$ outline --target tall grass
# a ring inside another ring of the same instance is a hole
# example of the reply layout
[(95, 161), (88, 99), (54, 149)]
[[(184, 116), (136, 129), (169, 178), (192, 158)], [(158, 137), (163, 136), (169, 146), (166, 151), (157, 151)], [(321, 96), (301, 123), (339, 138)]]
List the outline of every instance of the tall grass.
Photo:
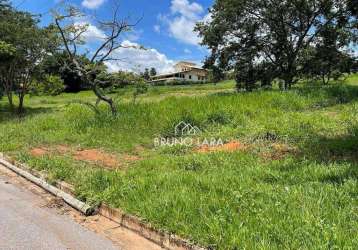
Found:
[[(112, 117), (103, 106), (98, 114), (84, 106), (77, 104), (64, 105), (58, 109), (35, 113), (21, 120), (11, 119), (0, 123), (0, 149), (37, 168), (50, 174), (50, 180), (62, 179), (74, 184), (78, 197), (89, 202), (105, 201), (110, 204), (142, 217), (157, 227), (173, 232), (215, 249), (287, 249), (307, 249), (340, 248), (353, 249), (358, 247), (357, 229), (358, 225), (358, 157), (358, 89), (354, 86), (341, 85), (320, 88), (304, 87), (285, 92), (273, 90), (248, 93), (208, 93), (204, 96), (167, 96), (159, 101), (134, 103), (124, 101), (119, 103), (119, 117)], [(203, 130), (203, 136), (221, 137), (224, 141), (239, 140), (248, 145), (249, 149), (243, 152), (221, 152), (201, 154), (190, 148), (154, 148), (153, 139), (158, 136), (173, 136), (175, 125), (181, 121), (189, 122)], [(90, 164), (74, 160), (70, 155), (53, 155), (37, 158), (27, 153), (31, 147), (45, 145), (49, 147), (62, 143), (77, 148), (99, 148), (115, 154), (120, 158), (123, 154), (139, 154), (142, 160), (132, 162), (128, 168), (115, 170), (106, 170)], [(265, 153), (272, 153), (274, 144), (285, 145), (296, 149), (285, 153), (281, 158), (265, 157)], [(72, 97), (59, 97), (63, 105)], [(148, 95), (155, 100), (155, 92)], [(39, 100), (34, 98), (33, 102), (39, 105)]]

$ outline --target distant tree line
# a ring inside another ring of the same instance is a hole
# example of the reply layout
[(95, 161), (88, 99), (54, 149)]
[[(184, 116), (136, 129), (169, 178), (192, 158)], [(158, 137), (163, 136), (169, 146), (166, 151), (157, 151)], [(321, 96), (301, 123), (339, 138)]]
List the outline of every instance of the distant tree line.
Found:
[(216, 0), (210, 11), (211, 20), (197, 24), (196, 29), (202, 38), (202, 44), (207, 46), (211, 50), (211, 54), (206, 58), (205, 67), (211, 69), (215, 77), (221, 77), (222, 72), (234, 71), (238, 89), (245, 89), (249, 91), (259, 86), (269, 86), (276, 80), (280, 80), (282, 89), (288, 89), (302, 78), (320, 79), (326, 84), (332, 79), (336, 79), (345, 73), (349, 73), (357, 69), (357, 60), (349, 53), (349, 49), (357, 45), (358, 24), (357, 20), (358, 6), (358, 0), (271, 0), (267, 1), (255, 0), (248, 1), (244, 0)]
[[(93, 54), (81, 54), (79, 49), (85, 42), (81, 36), (88, 30), (88, 25), (79, 25), (75, 23), (75, 19), (84, 15), (76, 8), (70, 5), (66, 5), (53, 12), (54, 22), (45, 27), (39, 27), (40, 16), (35, 16), (30, 13), (18, 10), (12, 6), (10, 0), (0, 0), (0, 96), (7, 98), (10, 109), (24, 112), (24, 98), (26, 94), (41, 95), (56, 95), (64, 92), (77, 92), (91, 89), (98, 98), (97, 105), (101, 100), (110, 106), (112, 113), (116, 113), (116, 108), (113, 99), (106, 94), (128, 85), (136, 86), (134, 93), (135, 97), (144, 92), (143, 82), (156, 74), (156, 69), (152, 68), (141, 74), (126, 72), (108, 72), (106, 62), (118, 60), (111, 56), (116, 49), (124, 49), (131, 48), (122, 45), (120, 38), (123, 32), (129, 32), (137, 23), (131, 23), (125, 19), (120, 19), (118, 12), (119, 5), (117, 5), (112, 17), (104, 21), (98, 20), (99, 24), (106, 24), (101, 27), (106, 36)], [(18, 101), (14, 102), (14, 96), (18, 96)], [(19, 104), (16, 110), (14, 104)]]
[(150, 70), (147, 68), (145, 68), (144, 72), (141, 73), (141, 75), (144, 79), (148, 81), (149, 79), (150, 81), (150, 78), (157, 75), (157, 72), (155, 68), (153, 66)]

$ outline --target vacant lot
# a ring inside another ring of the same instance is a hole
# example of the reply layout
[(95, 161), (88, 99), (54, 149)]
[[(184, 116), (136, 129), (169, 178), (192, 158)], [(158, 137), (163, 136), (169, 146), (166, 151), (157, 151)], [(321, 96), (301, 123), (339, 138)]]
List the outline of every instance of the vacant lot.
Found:
[[(27, 100), (28, 111), (26, 116), (20, 119), (6, 112), (5, 102), (0, 103), (0, 150), (9, 154), (39, 170), (47, 172), (51, 180), (65, 180), (75, 185), (78, 197), (89, 202), (103, 201), (144, 218), (155, 226), (194, 240), (202, 245), (220, 249), (246, 248), (281, 249), (358, 249), (358, 80), (356, 75), (348, 79), (346, 84), (317, 87), (299, 86), (290, 91), (284, 92), (273, 90), (248, 93), (235, 93), (233, 81), (215, 85), (204, 85), (181, 87), (153, 87), (135, 103), (132, 102), (130, 89), (121, 90), (119, 105), (120, 115), (115, 118), (105, 112), (105, 106), (99, 114), (84, 105), (75, 102), (95, 101), (91, 93), (67, 94), (55, 97), (32, 97)], [(214, 148), (204, 148), (177, 146), (173, 147), (154, 147), (154, 138), (174, 136), (174, 128), (181, 120), (200, 128), (204, 132), (196, 136), (222, 138), (226, 145)]]

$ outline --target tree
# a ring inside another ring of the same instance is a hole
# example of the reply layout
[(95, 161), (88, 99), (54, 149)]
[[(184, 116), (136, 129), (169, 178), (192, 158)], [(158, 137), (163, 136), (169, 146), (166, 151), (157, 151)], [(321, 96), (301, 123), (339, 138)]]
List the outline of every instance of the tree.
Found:
[(205, 68), (209, 69), (209, 77), (208, 77), (210, 82), (217, 83), (224, 79), (225, 76), (223, 70), (217, 66), (215, 65), (211, 65)]
[(150, 80), (150, 73), (148, 68), (145, 68), (145, 70), (143, 74), (143, 78), (146, 80)]
[(55, 96), (61, 94), (64, 90), (64, 86), (63, 81), (59, 76), (55, 75), (47, 75), (40, 77), (43, 79), (39, 80), (32, 80), (35, 82), (31, 85), (30, 92), (33, 95), (48, 95)]
[[(329, 26), (338, 33), (346, 45), (353, 41), (354, 35), (357, 30), (357, 21), (348, 5), (349, 0), (272, 0), (268, 1), (254, 0), (216, 0), (211, 12), (211, 20), (207, 22), (201, 22), (195, 27), (203, 39), (202, 44), (208, 46), (212, 54), (207, 58), (207, 62), (212, 65), (216, 64), (225, 69), (230, 69), (234, 68), (243, 70), (249, 77), (257, 65), (263, 62), (273, 65), (275, 69), (275, 77), (283, 80), (285, 89), (290, 88), (298, 79), (300, 66), (299, 62), (305, 49), (319, 41), (319, 35)], [(249, 82), (255, 79), (248, 77)]]
[[(46, 57), (43, 61), (40, 66), (41, 70), (44, 74), (56, 75), (61, 77), (64, 83), (66, 92), (75, 93), (81, 91), (81, 90), (91, 88), (78, 73), (75, 69), (75, 67), (65, 51), (61, 51), (59, 52), (55, 52), (48, 55)], [(90, 65), (89, 59), (84, 55), (76, 55), (76, 59), (80, 62), (81, 65)]]
[(153, 66), (150, 70), (150, 76), (152, 77), (157, 75), (157, 72), (155, 68)]
[(357, 73), (358, 73), (358, 58), (354, 58), (353, 64), (352, 67), (352, 72)]
[(327, 25), (318, 36), (318, 41), (313, 45), (306, 49), (305, 54), (301, 59), (302, 63), (302, 72), (303, 74), (312, 78), (316, 78), (321, 80), (323, 84), (328, 84), (331, 79), (337, 80), (346, 73), (351, 73), (354, 60), (349, 54), (347, 49), (345, 49), (347, 43), (347, 39), (341, 31), (336, 29), (331, 25)]
[(83, 35), (89, 30), (89, 24), (78, 23), (78, 19), (86, 17), (86, 16), (73, 6), (66, 6), (64, 10), (59, 10), (54, 13), (55, 24), (57, 27), (64, 45), (64, 49), (73, 65), (74, 69), (81, 78), (90, 86), (97, 98), (97, 105), (101, 100), (108, 104), (113, 115), (114, 115), (118, 112), (113, 99), (105, 94), (99, 85), (104, 85), (104, 82), (97, 78), (98, 70), (105, 62), (120, 60), (122, 59), (113, 57), (115, 50), (129, 48), (133, 48), (133, 46), (126, 46), (121, 41), (121, 35), (126, 32), (129, 32), (139, 21), (132, 24), (126, 19), (119, 19), (119, 5), (117, 5), (110, 20), (95, 20), (98, 24), (98, 26), (102, 33), (102, 35), (99, 39), (99, 45), (90, 58), (90, 63), (85, 65), (79, 61), (77, 57), (79, 48), (84, 42)]
[(303, 65), (302, 71), (303, 75), (313, 79), (319, 79), (326, 86), (332, 79), (337, 80), (346, 73), (350, 74), (353, 70), (354, 59), (346, 52), (323, 46), (318, 46), (312, 49), (311, 53), (312, 53), (311, 57), (308, 57), (306, 62)]
[(0, 0), (0, 38), (1, 36), (3, 50), (11, 50), (12, 52), (6, 54), (10, 57), (6, 60), (2, 60), (0, 68), (1, 69), (0, 76), (1, 83), (9, 101), (10, 107), (13, 107), (13, 103), (12, 99), (13, 91), (17, 94), (19, 101), (18, 109), (21, 114), (23, 112), (24, 100), (25, 95), (27, 94), (33, 78), (37, 72), (37, 63), (40, 62), (47, 53), (54, 43), (50, 42), (50, 38), (47, 28), (42, 29), (37, 26), (39, 20), (34, 16), (27, 12), (18, 11), (11, 7), (8, 1), (4, 0)]
[(144, 79), (142, 79), (140, 80), (135, 82), (135, 88), (133, 94), (133, 103), (136, 103), (137, 97), (140, 95), (144, 94), (148, 91), (148, 87), (146, 81), (145, 83)]
[(15, 59), (16, 48), (14, 46), (3, 41), (0, 41), (0, 84), (1, 92), (6, 94), (11, 109), (13, 109), (13, 101), (12, 96), (13, 82), (8, 73), (10, 71), (12, 72), (11, 68), (15, 65), (14, 64), (13, 62)]

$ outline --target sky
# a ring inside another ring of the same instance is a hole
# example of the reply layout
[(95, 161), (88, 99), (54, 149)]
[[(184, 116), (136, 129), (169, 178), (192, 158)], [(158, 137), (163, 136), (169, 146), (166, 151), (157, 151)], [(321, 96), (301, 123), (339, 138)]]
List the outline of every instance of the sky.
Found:
[[(130, 17), (133, 22), (142, 19), (133, 30), (129, 33), (124, 34), (121, 38), (122, 44), (132, 47), (128, 49), (120, 49), (115, 52), (114, 57), (123, 59), (119, 61), (108, 62), (107, 64), (109, 71), (116, 71), (120, 70), (129, 71), (142, 71), (146, 68), (155, 67), (159, 73), (163, 73), (172, 71), (173, 65), (177, 62), (182, 60), (194, 62), (200, 66), (208, 53), (208, 49), (200, 45), (201, 40), (193, 30), (195, 23), (201, 21), (209, 19), (208, 8), (212, 5), (214, 0), (119, 0), (120, 6), (120, 15), (124, 17)], [(13, 5), (19, 9), (28, 11), (34, 14), (42, 14), (41, 25), (48, 25), (52, 20), (50, 10), (58, 7), (60, 0), (12, 0)], [(91, 16), (95, 15), (100, 19), (107, 20), (113, 13), (113, 0), (67, 0), (67, 2), (75, 5)], [(86, 42), (86, 47), (89, 51), (93, 51), (99, 43), (100, 39), (103, 33), (93, 20), (81, 20), (81, 22), (86, 22), (90, 25), (85, 35)], [(146, 49), (134, 49), (140, 45)]]

